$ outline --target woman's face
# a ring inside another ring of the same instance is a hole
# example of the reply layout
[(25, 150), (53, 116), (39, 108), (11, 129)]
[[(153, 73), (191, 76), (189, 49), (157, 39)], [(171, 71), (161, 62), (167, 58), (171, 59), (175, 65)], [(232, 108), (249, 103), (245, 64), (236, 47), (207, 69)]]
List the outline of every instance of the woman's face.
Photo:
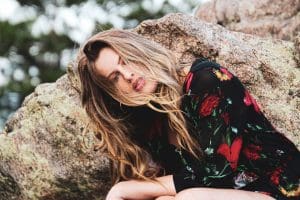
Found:
[(105, 46), (99, 53), (98, 57), (95, 61), (96, 70), (99, 75), (104, 77), (112, 81), (118, 89), (120, 89), (122, 92), (131, 94), (134, 93), (145, 93), (149, 94), (154, 92), (157, 86), (157, 82), (147, 79), (143, 74), (142, 68), (138, 66), (131, 64), (125, 64), (118, 54), (111, 48)]

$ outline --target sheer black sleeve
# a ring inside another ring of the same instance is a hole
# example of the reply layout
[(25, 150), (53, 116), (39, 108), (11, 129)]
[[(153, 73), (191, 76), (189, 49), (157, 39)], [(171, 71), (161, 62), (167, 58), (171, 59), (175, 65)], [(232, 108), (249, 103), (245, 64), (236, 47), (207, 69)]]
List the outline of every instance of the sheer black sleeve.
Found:
[[(299, 167), (300, 163), (299, 152), (293, 143), (275, 129), (262, 113), (256, 101), (236, 76), (233, 75), (230, 71), (216, 63), (203, 59), (198, 59), (193, 64), (187, 77), (183, 88), (185, 95), (182, 101), (182, 109), (186, 115), (187, 119), (193, 128), (192, 134), (199, 142), (204, 154), (203, 159), (198, 162), (194, 160), (189, 156), (184, 156), (185, 152), (178, 151), (186, 164), (179, 173), (172, 174), (175, 186), (177, 192), (187, 188), (194, 187), (246, 188), (246, 186), (258, 180), (269, 185), (272, 191), (257, 187), (251, 189), (267, 193), (278, 192), (279, 195), (295, 192), (299, 189), (299, 171), (287, 163), (291, 162)], [(295, 176), (291, 176), (291, 171), (292, 169)]]

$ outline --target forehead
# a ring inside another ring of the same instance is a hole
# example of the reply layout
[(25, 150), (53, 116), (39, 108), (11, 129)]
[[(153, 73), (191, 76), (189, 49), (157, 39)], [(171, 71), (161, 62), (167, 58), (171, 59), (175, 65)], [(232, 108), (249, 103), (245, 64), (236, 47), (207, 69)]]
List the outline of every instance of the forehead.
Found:
[(109, 74), (111, 72), (117, 67), (119, 55), (111, 48), (110, 47), (106, 47), (102, 49), (101, 49), (96, 60), (95, 61), (95, 67), (98, 74), (102, 76), (107, 77)]

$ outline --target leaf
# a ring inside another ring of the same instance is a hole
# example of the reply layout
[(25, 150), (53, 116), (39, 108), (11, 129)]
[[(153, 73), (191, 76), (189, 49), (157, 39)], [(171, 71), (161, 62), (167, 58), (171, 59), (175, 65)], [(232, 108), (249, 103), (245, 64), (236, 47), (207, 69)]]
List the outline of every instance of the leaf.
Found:
[(208, 155), (210, 155), (214, 153), (214, 149), (210, 147), (206, 148), (204, 152)]
[(232, 104), (232, 100), (229, 98), (225, 99), (227, 100), (228, 104)]
[(263, 130), (261, 129), (263, 128), (258, 125), (254, 126), (259, 130)]
[(214, 117), (218, 114), (216, 114), (216, 109), (214, 109), (212, 115), (212, 117)]
[(232, 133), (233, 131), (236, 135), (238, 133), (238, 129), (235, 127), (231, 126)]
[(219, 130), (223, 124), (221, 124), (214, 130), (213, 135), (217, 135), (216, 134)]
[(228, 133), (227, 132), (226, 136), (225, 140), (226, 138), (226, 143), (229, 145), (231, 145), (231, 140), (230, 133)]

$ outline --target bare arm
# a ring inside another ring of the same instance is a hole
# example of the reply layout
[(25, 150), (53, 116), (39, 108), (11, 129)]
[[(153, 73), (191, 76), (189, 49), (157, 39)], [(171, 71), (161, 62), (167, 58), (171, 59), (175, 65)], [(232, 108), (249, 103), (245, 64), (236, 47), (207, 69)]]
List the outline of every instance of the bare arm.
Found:
[(176, 193), (173, 181), (173, 179), (172, 175), (166, 175), (168, 176), (164, 176), (157, 178), (157, 179), (159, 183), (155, 183), (146, 181), (141, 181), (133, 180), (120, 182), (113, 186), (109, 192), (106, 198), (106, 200), (122, 200), (129, 199), (133, 200), (142, 199), (152, 199), (156, 197), (163, 196), (175, 196)]

